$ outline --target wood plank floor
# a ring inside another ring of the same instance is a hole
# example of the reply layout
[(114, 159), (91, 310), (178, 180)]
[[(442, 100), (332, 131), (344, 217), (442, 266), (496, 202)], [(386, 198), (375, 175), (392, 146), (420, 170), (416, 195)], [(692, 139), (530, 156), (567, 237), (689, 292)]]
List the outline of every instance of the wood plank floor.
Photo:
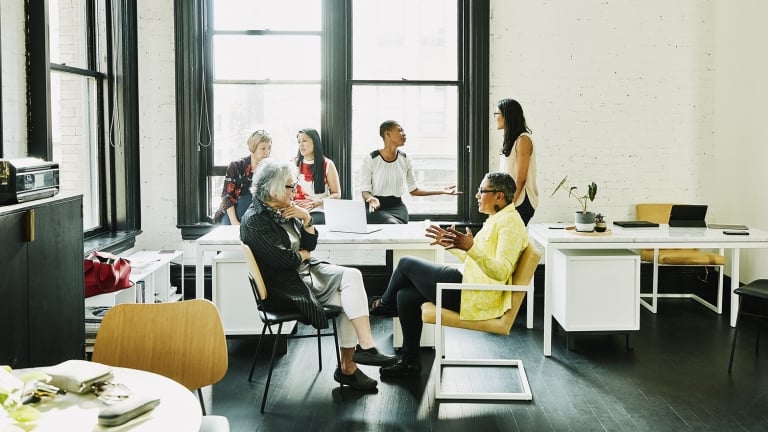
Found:
[[(288, 354), (280, 358), (275, 370), (264, 416), (259, 411), (269, 356), (261, 354), (253, 383), (247, 381), (255, 340), (237, 339), (229, 341), (230, 361), (227, 376), (213, 388), (213, 413), (228, 416), (233, 431), (620, 431), (768, 431), (768, 353), (764, 347), (755, 355), (755, 320), (745, 320), (740, 331), (733, 374), (726, 373), (732, 333), (727, 314), (719, 316), (691, 300), (664, 299), (656, 316), (643, 309), (640, 330), (634, 337), (634, 349), (626, 350), (623, 335), (582, 335), (573, 339), (573, 349), (568, 351), (565, 333), (554, 334), (552, 358), (542, 356), (542, 315), (539, 300), (534, 329), (526, 329), (524, 311), (520, 315), (510, 336), (505, 337), (455, 330), (446, 336), (449, 344), (469, 356), (488, 352), (523, 360), (534, 396), (533, 402), (483, 404), (448, 402), (436, 403), (429, 376), (434, 355), (432, 349), (422, 349), (423, 374), (420, 380), (396, 383), (380, 382), (377, 394), (363, 394), (347, 388), (341, 393), (332, 378), (335, 362), (330, 338), (323, 338), (324, 371), (318, 372), (316, 342), (313, 338), (288, 341)], [(455, 371), (448, 377), (459, 385), (517, 384), (500, 371), (473, 371)], [(372, 317), (377, 344), (392, 352), (391, 320)], [(365, 372), (378, 380), (378, 368), (363, 366)]]

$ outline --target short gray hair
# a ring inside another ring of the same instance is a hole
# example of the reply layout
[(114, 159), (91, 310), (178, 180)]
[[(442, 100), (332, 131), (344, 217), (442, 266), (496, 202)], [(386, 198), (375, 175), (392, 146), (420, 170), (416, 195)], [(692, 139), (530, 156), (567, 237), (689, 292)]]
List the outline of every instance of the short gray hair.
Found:
[(516, 184), (512, 176), (505, 172), (490, 172), (483, 177), (488, 180), (488, 185), (491, 189), (496, 190), (504, 194), (505, 201), (507, 204), (511, 204), (513, 199), (514, 194), (516, 191)]
[(283, 197), (292, 192), (285, 187), (289, 182), (293, 182), (297, 176), (296, 166), (287, 161), (283, 161), (267, 158), (261, 161), (254, 172), (251, 190), (252, 195), (263, 202), (271, 201), (277, 198)]

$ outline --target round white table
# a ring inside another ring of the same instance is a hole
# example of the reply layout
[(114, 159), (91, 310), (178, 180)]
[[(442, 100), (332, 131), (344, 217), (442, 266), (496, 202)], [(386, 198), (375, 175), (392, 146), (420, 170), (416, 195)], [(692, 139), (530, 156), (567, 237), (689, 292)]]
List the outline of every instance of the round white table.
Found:
[[(98, 412), (105, 404), (92, 393), (78, 394), (70, 392), (65, 395), (59, 395), (52, 400), (45, 400), (34, 405), (42, 414), (41, 418), (34, 422), (34, 432), (40, 432), (70, 430), (77, 431), (183, 431), (198, 432), (202, 421), (202, 413), (200, 404), (195, 395), (182, 385), (166, 377), (146, 371), (125, 368), (113, 367), (114, 378), (110, 382), (123, 384), (131, 390), (131, 396), (146, 396), (160, 399), (160, 404), (153, 410), (122, 425), (110, 428), (98, 425)], [(42, 368), (13, 370), (14, 375), (20, 376), (28, 371)], [(0, 424), (0, 431), (6, 430)]]

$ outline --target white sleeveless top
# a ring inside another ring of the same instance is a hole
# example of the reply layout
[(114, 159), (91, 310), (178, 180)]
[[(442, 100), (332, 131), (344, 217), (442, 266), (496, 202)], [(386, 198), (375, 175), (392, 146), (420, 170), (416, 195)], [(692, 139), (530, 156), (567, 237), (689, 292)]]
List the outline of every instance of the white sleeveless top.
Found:
[[(539, 197), (537, 185), (536, 174), (537, 170), (536, 165), (536, 148), (529, 133), (523, 133), (519, 136), (527, 136), (531, 140), (532, 148), (528, 169), (527, 179), (524, 191), (519, 196), (518, 200), (514, 203), (516, 207), (522, 203), (527, 195), (534, 210), (538, 207), (538, 199)], [(499, 171), (503, 172), (507, 172), (507, 158), (512, 158), (511, 163), (511, 172), (508, 172), (516, 182), (517, 162), (517, 144), (520, 138), (518, 138), (513, 145), (509, 157), (500, 154), (499, 162)]]

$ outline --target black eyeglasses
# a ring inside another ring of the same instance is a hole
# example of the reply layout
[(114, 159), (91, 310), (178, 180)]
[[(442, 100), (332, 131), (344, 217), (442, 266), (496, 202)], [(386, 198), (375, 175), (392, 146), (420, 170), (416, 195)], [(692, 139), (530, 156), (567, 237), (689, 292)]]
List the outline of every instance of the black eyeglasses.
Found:
[(495, 116), (499, 115), (502, 115), (502, 113), (500, 112), (494, 112), (493, 115)]
[(285, 185), (286, 190), (287, 189), (290, 189), (295, 190), (295, 189), (298, 184), (298, 182), (294, 182), (292, 185)]
[(489, 193), (493, 193), (502, 192), (502, 191), (494, 189), (485, 189), (479, 188), (477, 191), (478, 194)]

